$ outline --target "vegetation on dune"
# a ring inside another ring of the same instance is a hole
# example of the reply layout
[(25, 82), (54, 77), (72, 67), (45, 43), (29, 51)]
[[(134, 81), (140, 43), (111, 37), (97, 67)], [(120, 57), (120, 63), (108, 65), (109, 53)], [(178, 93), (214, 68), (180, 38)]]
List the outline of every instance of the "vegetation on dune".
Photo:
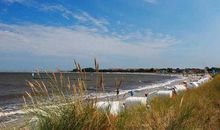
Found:
[[(26, 106), (26, 110), (30, 113), (31, 117), (36, 117), (34, 121), (29, 121), (27, 126), (29, 129), (44, 130), (82, 130), (80, 129), (88, 130), (88, 129), (92, 130), (103, 129), (101, 130), (124, 129), (186, 129), (220, 129), (220, 75), (217, 75), (212, 81), (207, 83), (196, 89), (192, 89), (171, 99), (167, 98), (154, 98), (150, 103), (150, 107), (146, 109), (146, 106), (136, 106), (127, 108), (116, 116), (112, 115), (109, 110), (104, 111), (98, 110), (95, 106), (97, 99), (89, 99), (85, 97), (86, 90), (86, 86), (83, 80), (85, 76), (78, 64), (75, 65), (79, 67), (79, 72), (82, 73), (82, 76), (75, 85), (68, 80), (63, 80), (63, 76), (60, 76), (59, 81), (55, 77), (51, 78), (50, 87), (53, 86), (52, 91), (42, 82), (36, 81), (28, 83), (33, 92), (31, 93), (27, 93), (25, 100), (28, 98), (32, 101), (32, 105)], [(103, 80), (101, 73), (98, 87), (102, 90), (104, 90)], [(97, 65), (96, 63), (96, 68), (98, 69)]]
[(175, 97), (171, 99), (165, 98), (156, 98), (151, 101), (151, 107), (148, 111), (143, 107), (137, 107), (129, 109), (122, 113), (118, 118), (118, 123), (119, 129), (174, 129), (172, 130), (181, 129), (220, 129), (220, 74), (214, 78), (214, 80), (196, 89), (190, 90)]

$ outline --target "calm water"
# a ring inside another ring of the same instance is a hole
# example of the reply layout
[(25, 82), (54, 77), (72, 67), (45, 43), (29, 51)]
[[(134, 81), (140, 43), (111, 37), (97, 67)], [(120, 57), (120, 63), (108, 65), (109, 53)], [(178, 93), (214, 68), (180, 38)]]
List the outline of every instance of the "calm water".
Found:
[[(23, 94), (24, 96), (25, 91), (29, 91), (29, 89), (27, 86), (27, 81), (32, 81), (33, 79), (32, 74), (30, 73), (0, 73), (0, 107), (4, 109), (15, 109), (15, 107), (19, 104), (23, 103), (22, 96)], [(135, 89), (144, 86), (157, 83), (164, 82), (168, 80), (176, 78), (176, 77), (162, 75), (152, 74), (115, 74), (117, 73), (112, 74), (108, 73), (110, 74), (104, 74), (105, 91), (107, 92), (111, 92), (115, 91), (115, 81), (118, 80), (122, 80), (122, 84), (120, 88), (120, 89), (124, 90)], [(86, 81), (87, 89), (91, 92), (95, 92), (97, 84), (97, 78), (96, 74), (92, 73), (88, 73), (87, 76)], [(72, 83), (76, 83), (76, 82), (78, 78), (78, 74), (76, 73), (67, 73), (63, 74), (64, 79), (65, 78), (69, 77), (69, 78)], [(42, 73), (41, 72), (40, 77), (35, 75), (35, 80), (42, 80), (46, 82), (50, 80), (51, 73), (49, 75)], [(56, 75), (59, 77), (60, 73)]]

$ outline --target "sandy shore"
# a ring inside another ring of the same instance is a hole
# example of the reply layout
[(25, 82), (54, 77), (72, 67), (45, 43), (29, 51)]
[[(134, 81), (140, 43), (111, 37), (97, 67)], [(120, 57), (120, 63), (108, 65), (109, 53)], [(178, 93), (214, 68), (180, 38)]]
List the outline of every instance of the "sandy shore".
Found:
[[(157, 90), (161, 90), (165, 89), (166, 86), (172, 86), (180, 84), (184, 83), (182, 82), (184, 81), (188, 81), (192, 80), (187, 77), (179, 76), (178, 79), (170, 80), (165, 83), (161, 83), (161, 84), (154, 88), (150, 88), (146, 87), (142, 90), (133, 90), (134, 92), (134, 96), (137, 97), (144, 97), (146, 93), (147, 94), (149, 95), (148, 98), (150, 98), (154, 96), (155, 94), (153, 93), (159, 91)], [(117, 100), (124, 102), (122, 101), (128, 97), (130, 97), (130, 94), (128, 93), (123, 93), (118, 96), (116, 96), (116, 94), (113, 96), (109, 96), (104, 98), (100, 98), (101, 101), (119, 101)], [(150, 84), (149, 87), (151, 86)]]
[[(158, 87), (154, 88), (147, 88), (146, 86), (146, 89), (139, 90), (135, 90), (134, 96), (141, 97), (145, 96), (146, 92), (147, 94), (160, 90), (165, 88), (163, 87), (177, 85), (177, 84), (181, 84), (184, 80), (189, 80), (187, 81), (193, 80), (189, 77), (183, 77), (179, 76), (179, 79), (175, 80), (171, 81), (173, 82), (163, 84), (162, 82), (160, 87), (160, 84)], [(23, 116), (20, 117), (13, 121), (7, 122), (3, 124), (1, 122), (0, 129), (19, 128), (22, 127), (25, 125), (25, 121)], [(113, 95), (101, 98), (99, 98), (99, 100), (106, 101), (117, 101), (119, 100), (123, 102), (124, 99), (130, 96), (131, 95), (127, 93), (123, 93), (118, 96), (114, 95)], [(151, 96), (150, 94), (149, 99)], [(27, 129), (26, 127), (25, 129)]]

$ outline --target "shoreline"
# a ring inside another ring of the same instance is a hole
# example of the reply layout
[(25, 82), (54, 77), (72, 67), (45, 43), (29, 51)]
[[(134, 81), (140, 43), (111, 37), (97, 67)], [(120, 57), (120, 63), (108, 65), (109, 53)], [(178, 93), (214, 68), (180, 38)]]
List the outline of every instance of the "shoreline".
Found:
[[(150, 72), (100, 72), (98, 73), (109, 74), (138, 74), (143, 75), (141, 74), (146, 75), (157, 75), (172, 76), (177, 76), (182, 74), (174, 73), (160, 73), (154, 72), (156, 73)], [(35, 74), (39, 73), (41, 74), (52, 73), (56, 73), (69, 74), (73, 73), (77, 74), (81, 72), (67, 72), (69, 71), (65, 72), (58, 72), (54, 71), (56, 72), (51, 71), (47, 71), (43, 72), (44, 71), (40, 72), (33, 72), (29, 71), (25, 72), (21, 71), (20, 73), (20, 71), (16, 72), (17, 71), (13, 72), (9, 71), (10, 72), (5, 71), (7, 72), (2, 71), (1, 73), (0, 71), (0, 74), (16, 74), (14, 73), (21, 74), (25, 74), (23, 73), (28, 74), (37, 73)], [(98, 72), (85, 72), (88, 73), (94, 73), (94, 74)]]
[[(127, 90), (119, 94), (117, 98), (117, 95), (116, 94), (112, 95), (99, 98), (97, 98), (101, 100), (99, 101), (122, 101), (126, 98), (131, 96), (127, 93), (132, 90), (133, 90), (135, 98), (136, 97), (144, 97), (146, 93), (150, 94), (149, 97), (150, 99), (152, 95), (149, 93), (152, 93), (165, 88), (167, 86), (172, 86), (177, 85), (183, 82), (183, 81), (188, 80), (188, 77), (185, 77), (181, 76), (174, 79), (168, 80), (164, 82), (150, 85), (147, 85), (143, 87), (137, 89), (133, 89)], [(153, 86), (155, 87), (152, 87)]]
[[(103, 97), (98, 97), (98, 101), (121, 101), (121, 102), (126, 98), (130, 96), (128, 93), (129, 91), (134, 90), (135, 94), (135, 96), (142, 97), (143, 97), (145, 93), (151, 93), (158, 90), (164, 89), (164, 87), (169, 86), (171, 86), (176, 85), (181, 83), (185, 80), (189, 78), (190, 77), (184, 77), (180, 75), (175, 75), (176, 77), (175, 79), (171, 79), (161, 83), (158, 83), (144, 86), (137, 89), (124, 90), (122, 94), (121, 92), (119, 96), (116, 96), (116, 94), (112, 93), (110, 95), (106, 95)], [(25, 119), (23, 119), (25, 112), (21, 111), (23, 110), (21, 108), (20, 110), (8, 112), (9, 113), (1, 113), (0, 116), (2, 118), (9, 116), (18, 116), (17, 118), (4, 122), (4, 124), (6, 127), (6, 128), (10, 128), (17, 127), (21, 126), (25, 124)], [(5, 127), (0, 126), (0, 128), (4, 128)], [(152, 87), (153, 86), (155, 87)]]

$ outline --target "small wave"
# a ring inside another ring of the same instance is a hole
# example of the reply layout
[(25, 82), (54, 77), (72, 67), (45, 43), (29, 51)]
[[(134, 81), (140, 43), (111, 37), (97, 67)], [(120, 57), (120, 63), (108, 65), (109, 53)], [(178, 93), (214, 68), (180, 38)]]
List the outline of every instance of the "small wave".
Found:
[(0, 117), (11, 116), (11, 115), (20, 114), (25, 114), (25, 112), (21, 110), (19, 110), (15, 111), (5, 112), (0, 112)]
[[(138, 92), (150, 89), (163, 87), (173, 84), (171, 83), (179, 82), (183, 80), (185, 80), (185, 78), (183, 77), (178, 77), (175, 79), (166, 81), (162, 83), (158, 83), (150, 85), (143, 86), (139, 86), (139, 88), (135, 89), (124, 90), (120, 90), (120, 94), (118, 95), (124, 95), (128, 93), (130, 91)], [(109, 93), (91, 93), (87, 95), (86, 94), (86, 98), (106, 98), (116, 96), (116, 93), (115, 92), (111, 92)], [(25, 113), (24, 111), (20, 110), (14, 110), (16, 111), (0, 112), (0, 118), (16, 115), (24, 115)]]
[[(130, 91), (138, 92), (150, 89), (163, 87), (173, 84), (171, 83), (179, 82), (186, 79), (185, 77), (178, 77), (175, 79), (169, 80), (162, 83), (158, 83), (150, 85), (142, 86), (140, 86), (136, 89), (120, 90), (120, 94), (118, 95), (124, 95), (128, 93)], [(112, 92), (108, 93), (91, 93), (87, 96), (89, 97), (92, 97), (105, 98), (116, 96), (116, 92)]]

